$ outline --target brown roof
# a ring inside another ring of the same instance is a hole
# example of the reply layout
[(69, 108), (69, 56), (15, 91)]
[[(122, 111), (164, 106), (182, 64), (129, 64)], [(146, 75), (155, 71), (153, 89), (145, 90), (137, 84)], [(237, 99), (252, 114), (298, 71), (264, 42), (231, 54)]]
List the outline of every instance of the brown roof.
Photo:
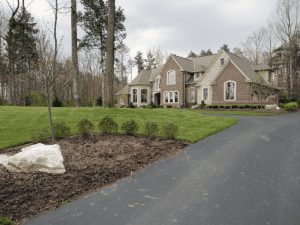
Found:
[(161, 72), (164, 65), (162, 65), (157, 68), (152, 70), (151, 72), (150, 81), (154, 81), (158, 75), (160, 75)]
[(258, 65), (253, 65), (252, 68), (256, 71), (268, 70), (272, 70), (270, 66), (266, 64), (256, 64)]
[(152, 72), (153, 71), (143, 70), (142, 70), (135, 79), (131, 82), (130, 86), (135, 85), (150, 85), (150, 80)]
[(130, 93), (129, 89), (129, 85), (127, 85), (125, 86), (119, 90), (116, 94), (117, 95), (129, 95)]
[(172, 56), (182, 69), (184, 71), (192, 73), (199, 72), (205, 72), (216, 56), (216, 55), (207, 56), (192, 58), (184, 58), (176, 55), (172, 55)]
[(258, 74), (257, 74), (253, 68), (255, 66), (256, 66), (246, 59), (238, 56), (229, 52), (227, 52), (230, 58), (238, 67), (249, 80), (250, 81), (255, 83), (262, 84), (266, 86), (271, 86), (271, 84), (266, 81)]

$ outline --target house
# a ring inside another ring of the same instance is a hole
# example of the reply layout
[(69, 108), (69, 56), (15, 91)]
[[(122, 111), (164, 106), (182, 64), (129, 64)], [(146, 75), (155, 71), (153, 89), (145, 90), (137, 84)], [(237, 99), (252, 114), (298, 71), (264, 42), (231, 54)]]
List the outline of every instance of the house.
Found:
[(164, 65), (151, 71), (142, 70), (129, 86), (126, 94), (130, 102), (139, 107), (147, 105), (151, 103), (166, 107), (186, 107), (204, 102), (206, 104), (253, 104), (257, 103), (270, 104), (276, 104), (278, 100), (278, 88), (272, 82), (272, 69), (265, 64), (255, 65), (245, 59), (226, 51), (222, 51), (218, 54), (194, 58), (184, 58), (171, 54)]

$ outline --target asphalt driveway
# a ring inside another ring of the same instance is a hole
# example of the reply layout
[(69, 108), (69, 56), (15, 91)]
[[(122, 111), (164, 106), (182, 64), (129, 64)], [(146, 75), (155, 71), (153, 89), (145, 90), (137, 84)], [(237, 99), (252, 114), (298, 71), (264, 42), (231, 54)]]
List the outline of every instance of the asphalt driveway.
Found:
[(132, 176), (119, 182), (115, 185), (71, 203), (33, 219), (27, 224), (34, 225), (154, 225), (169, 225), (173, 224), (188, 225), (295, 225), (300, 224), (300, 112), (281, 116), (267, 117), (241, 117), (239, 124), (220, 133), (188, 147), (184, 153), (169, 160), (159, 162)]

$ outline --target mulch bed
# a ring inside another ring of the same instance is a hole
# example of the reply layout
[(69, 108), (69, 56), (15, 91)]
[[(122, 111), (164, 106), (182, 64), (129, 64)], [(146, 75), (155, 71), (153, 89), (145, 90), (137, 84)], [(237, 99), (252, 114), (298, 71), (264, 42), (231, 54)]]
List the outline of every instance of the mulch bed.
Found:
[[(150, 139), (143, 137), (117, 136), (99, 136), (94, 135), (87, 140), (83, 140), (75, 137), (58, 141), (58, 143), (61, 147), (64, 158), (64, 163), (67, 173), (60, 175), (54, 175), (43, 173), (26, 174), (24, 173), (11, 173), (0, 165), (0, 216), (6, 216), (12, 218), (12, 220), (20, 224), (32, 217), (43, 211), (56, 208), (69, 201), (113, 183), (122, 178), (129, 176), (134, 172), (158, 160), (170, 157), (186, 147), (188, 143), (169, 140)], [(16, 154), (23, 146), (2, 151), (1, 150), (0, 154)]]

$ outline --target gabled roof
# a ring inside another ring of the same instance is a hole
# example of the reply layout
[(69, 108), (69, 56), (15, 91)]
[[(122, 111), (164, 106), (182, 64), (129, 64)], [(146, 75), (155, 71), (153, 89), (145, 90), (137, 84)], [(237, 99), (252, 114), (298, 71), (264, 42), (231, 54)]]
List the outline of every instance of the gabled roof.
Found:
[(238, 56), (229, 52), (227, 52), (231, 61), (240, 69), (244, 76), (246, 76), (251, 82), (261, 84), (267, 86), (271, 86), (271, 84), (266, 81), (258, 74), (257, 74), (253, 68), (254, 67), (256, 66), (246, 59)]
[(161, 72), (164, 65), (162, 65), (158, 67), (157, 68), (152, 70), (151, 73), (150, 80), (151, 82), (155, 80), (158, 75), (160, 75)]
[[(206, 70), (210, 65), (214, 59), (217, 55), (218, 54), (212, 54), (214, 55), (206, 56), (192, 58), (188, 58), (194, 62), (195, 68), (196, 71), (194, 72), (205, 72)], [(201, 71), (202, 70), (204, 71)]]
[(259, 65), (254, 65), (252, 66), (253, 70), (258, 71), (268, 70), (272, 70), (270, 66), (266, 64), (257, 64)]
[(130, 94), (129, 85), (127, 85), (125, 86), (119, 90), (116, 94), (117, 95), (129, 95)]
[(152, 72), (153, 71), (146, 70), (142, 70), (135, 79), (131, 82), (130, 86), (135, 85), (150, 85), (150, 80)]
[(193, 73), (198, 72), (205, 72), (216, 56), (216, 55), (207, 56), (192, 58), (185, 58), (175, 55), (171, 55), (176, 62), (180, 67), (182, 71)]

